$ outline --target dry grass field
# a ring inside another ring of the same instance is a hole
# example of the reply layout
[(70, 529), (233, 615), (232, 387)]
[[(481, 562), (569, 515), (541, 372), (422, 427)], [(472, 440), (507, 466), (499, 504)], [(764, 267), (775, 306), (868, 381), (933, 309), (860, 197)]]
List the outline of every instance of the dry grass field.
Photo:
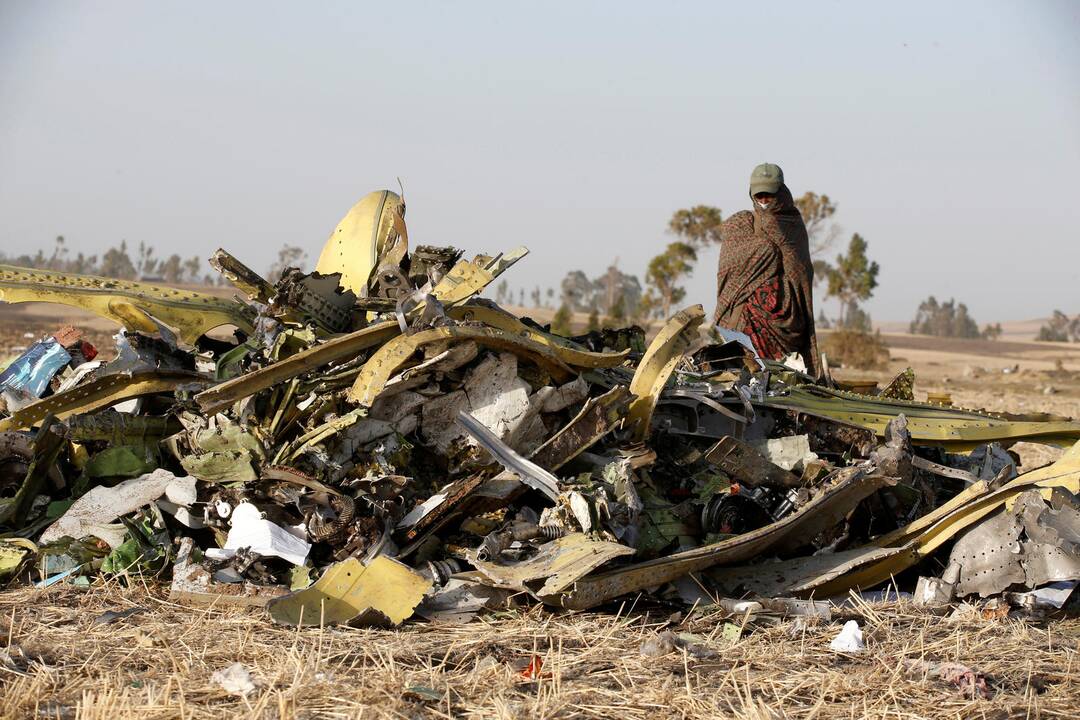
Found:
[[(866, 652), (847, 656), (828, 649), (840, 624), (784, 622), (768, 627), (745, 627), (739, 640), (723, 634), (725, 623), (743, 621), (699, 610), (673, 619), (671, 608), (619, 606), (600, 613), (558, 614), (539, 607), (489, 616), (466, 625), (432, 625), (412, 622), (397, 630), (330, 628), (298, 631), (272, 626), (260, 610), (195, 610), (170, 604), (158, 587), (121, 587), (100, 583), (88, 590), (11, 590), (0, 595), (5, 650), (0, 657), (0, 717), (152, 720), (158, 718), (441, 718), (611, 717), (624, 719), (669, 718), (1075, 718), (1080, 702), (1080, 619), (1027, 623), (963, 605), (954, 617), (944, 617), (900, 603), (858, 603), (840, 613), (842, 619), (857, 619), (866, 637)], [(644, 656), (641, 645), (665, 629), (697, 635), (691, 649)], [(250, 672), (254, 688), (245, 695), (230, 695), (212, 677), (237, 661)], [(110, 624), (100, 624), (101, 613), (141, 607), (141, 611)], [(957, 675), (942, 677), (937, 664), (951, 662), (964, 666)]]
[[(593, 612), (574, 614), (527, 606), (456, 626), (413, 621), (396, 630), (337, 628), (291, 630), (272, 625), (262, 610), (229, 608), (193, 609), (169, 603), (165, 587), (150, 583), (127, 586), (99, 579), (88, 588), (10, 589), (0, 593), (0, 718), (154, 719), (159, 718), (575, 717), (658, 718), (1077, 718), (1080, 714), (1080, 619), (1021, 620), (979, 607), (961, 606), (952, 616), (914, 608), (905, 602), (853, 602), (828, 623), (789, 620), (757, 626), (704, 609), (675, 614), (678, 609), (637, 598)], [(1080, 352), (1068, 346), (1026, 342), (966, 343), (888, 334), (893, 358), (887, 371), (868, 373), (840, 370), (840, 376), (887, 378), (909, 365), (917, 371), (917, 398), (929, 391), (950, 393), (956, 405), (1017, 412), (1043, 411), (1080, 417)], [(16, 313), (0, 314), (3, 342), (41, 334), (79, 317)], [(845, 619), (857, 619), (866, 636), (867, 650), (857, 656), (831, 652), (829, 643)], [(249, 671), (255, 688), (244, 695), (230, 695), (212, 677), (238, 661)], [(665, 631), (694, 634), (693, 644), (658, 655), (642, 655), (641, 646)], [(1024, 445), (1020, 454), (1028, 467), (1053, 459), (1056, 452)], [(111, 329), (97, 321), (87, 325), (106, 349)], [(138, 609), (135, 613), (106, 624), (102, 613)], [(944, 672), (937, 663), (960, 663), (970, 673)], [(743, 631), (732, 638), (731, 623)]]

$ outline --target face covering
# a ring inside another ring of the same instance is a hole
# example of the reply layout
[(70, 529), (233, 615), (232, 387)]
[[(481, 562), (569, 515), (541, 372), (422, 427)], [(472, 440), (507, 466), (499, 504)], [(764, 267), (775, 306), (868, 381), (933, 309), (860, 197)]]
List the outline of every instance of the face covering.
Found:
[(758, 207), (764, 210), (770, 209), (771, 205), (770, 201), (756, 200), (755, 199), (755, 203), (759, 206)]

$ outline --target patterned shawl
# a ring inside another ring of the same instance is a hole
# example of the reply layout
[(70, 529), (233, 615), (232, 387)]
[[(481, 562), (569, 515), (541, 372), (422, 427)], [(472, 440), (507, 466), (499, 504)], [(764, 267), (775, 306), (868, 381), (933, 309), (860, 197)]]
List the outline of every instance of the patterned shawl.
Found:
[(721, 246), (717, 277), (717, 306), (713, 317), (716, 324), (747, 333), (762, 358), (779, 359), (789, 352), (799, 352), (805, 360), (808, 373), (816, 376), (820, 370), (814, 323), (813, 298), (813, 271), (806, 228), (787, 186), (781, 185), (774, 208), (766, 211), (754, 205), (754, 211), (740, 211), (724, 221), (721, 231)]

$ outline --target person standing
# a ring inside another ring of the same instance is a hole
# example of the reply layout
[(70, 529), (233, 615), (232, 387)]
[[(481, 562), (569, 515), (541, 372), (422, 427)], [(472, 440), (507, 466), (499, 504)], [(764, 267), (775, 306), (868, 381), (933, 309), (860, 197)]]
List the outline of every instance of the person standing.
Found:
[(717, 277), (717, 303), (713, 323), (747, 334), (761, 357), (777, 360), (792, 352), (797, 352), (802, 356), (809, 374), (816, 377), (820, 371), (813, 310), (813, 270), (806, 227), (784, 180), (783, 170), (777, 165), (765, 162), (754, 169), (749, 183), (753, 211), (740, 211), (724, 221), (721, 227), (721, 245)]

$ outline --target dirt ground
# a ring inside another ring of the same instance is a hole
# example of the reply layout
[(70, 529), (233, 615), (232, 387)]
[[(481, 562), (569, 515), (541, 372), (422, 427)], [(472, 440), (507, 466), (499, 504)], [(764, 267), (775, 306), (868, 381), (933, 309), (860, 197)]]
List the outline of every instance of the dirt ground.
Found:
[[(838, 619), (857, 619), (866, 635), (867, 652), (852, 656), (833, 653), (828, 644), (841, 625), (788, 620), (769, 627), (747, 627), (737, 640), (725, 633), (725, 625), (743, 620), (701, 611), (674, 617), (676, 609), (633, 598), (599, 612), (570, 614), (534, 607), (492, 615), (462, 626), (410, 622), (396, 630), (333, 628), (296, 631), (272, 626), (262, 610), (223, 608), (195, 610), (169, 603), (166, 589), (149, 581), (131, 586), (98, 579), (89, 588), (11, 589), (0, 593), (0, 718), (232, 718), (471, 717), (770, 718), (1077, 717), (1080, 713), (1080, 619), (1022, 621), (963, 606), (953, 618), (914, 608), (905, 602), (854, 602)], [(950, 392), (954, 405), (1008, 412), (1045, 412), (1080, 417), (1080, 347), (1026, 342), (967, 343), (888, 334), (892, 357), (887, 371), (869, 373), (839, 369), (840, 377), (872, 377), (882, 383), (909, 365), (916, 371), (918, 398), (929, 392)], [(0, 313), (0, 358), (73, 317)], [(642, 643), (664, 629), (698, 635), (693, 653), (680, 649), (658, 656), (642, 656)], [(211, 678), (237, 661), (250, 671), (255, 688), (245, 696), (230, 695)], [(975, 673), (956, 685), (938, 676), (927, 663), (958, 662)], [(1052, 460), (1060, 451), (1017, 445), (1026, 468)], [(94, 322), (92, 339), (107, 348), (111, 327)], [(136, 609), (136, 613), (106, 625), (102, 612)], [(985, 693), (972, 693), (970, 681), (986, 681)]]

